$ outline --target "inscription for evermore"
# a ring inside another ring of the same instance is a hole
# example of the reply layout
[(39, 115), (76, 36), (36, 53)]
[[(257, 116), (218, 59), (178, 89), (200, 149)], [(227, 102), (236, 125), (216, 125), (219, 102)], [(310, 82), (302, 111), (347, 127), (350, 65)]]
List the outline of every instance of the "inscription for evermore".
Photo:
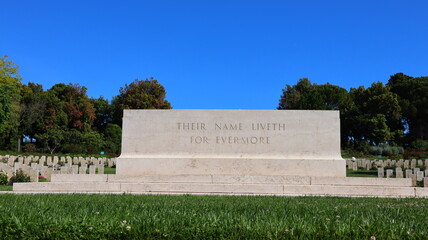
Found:
[[(286, 123), (264, 123), (260, 122), (254, 123), (248, 123), (246, 124), (241, 122), (235, 123), (216, 122), (212, 124), (201, 122), (178, 122), (176, 125), (178, 131), (193, 132), (215, 131), (213, 132), (217, 133), (213, 136), (199, 135), (194, 135), (190, 136), (189, 140), (191, 144), (261, 144), (270, 144), (271, 140), (269, 136), (259, 136), (260, 132), (273, 131), (285, 131)], [(241, 136), (231, 135), (235, 132), (239, 132), (244, 131), (254, 134), (247, 136)], [(225, 133), (231, 133), (229, 134), (223, 134)]]

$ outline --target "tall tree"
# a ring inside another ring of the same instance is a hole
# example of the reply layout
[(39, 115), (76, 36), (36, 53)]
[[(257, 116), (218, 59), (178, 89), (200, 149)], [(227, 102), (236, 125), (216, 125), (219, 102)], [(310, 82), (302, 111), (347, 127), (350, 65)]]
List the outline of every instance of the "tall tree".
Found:
[(0, 57), (0, 147), (6, 148), (10, 148), (14, 146), (13, 142), (19, 138), (19, 135), (17, 130), (19, 126), (19, 114), (20, 108), (19, 108), (21, 85), (21, 78), (18, 72), (19, 68), (14, 62), (8, 59), (8, 56)]
[(428, 77), (419, 77), (415, 78), (402, 73), (398, 73), (391, 76), (387, 84), (391, 89), (391, 91), (399, 96), (399, 102), (402, 109), (403, 116), (403, 120), (408, 129), (410, 138), (412, 140), (421, 139), (428, 140)]
[(126, 84), (125, 87), (121, 87), (119, 91), (120, 94), (114, 98), (112, 103), (114, 107), (114, 123), (120, 125), (122, 124), (123, 110), (126, 109), (172, 109), (171, 104), (165, 99), (166, 95), (166, 91), (164, 87), (155, 79), (151, 78), (152, 79), (140, 80), (136, 79), (135, 81), (130, 84)]

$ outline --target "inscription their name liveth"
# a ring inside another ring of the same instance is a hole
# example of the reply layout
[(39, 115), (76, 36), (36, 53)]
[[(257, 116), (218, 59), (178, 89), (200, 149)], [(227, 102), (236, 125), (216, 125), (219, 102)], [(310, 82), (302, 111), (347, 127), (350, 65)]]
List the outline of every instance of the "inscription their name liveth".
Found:
[(207, 123), (203, 122), (177, 122), (177, 130), (186, 131), (194, 131), (200, 133), (200, 131), (214, 130), (216, 132), (223, 133), (227, 131), (234, 132), (244, 131), (251, 132), (255, 132), (255, 134), (250, 136), (222, 135), (217, 135), (212, 137), (201, 135), (190, 136), (190, 143), (193, 144), (270, 144), (271, 140), (269, 136), (262, 136), (256, 135), (263, 131), (285, 131), (285, 123), (260, 123), (262, 122), (246, 124), (240, 122), (238, 123), (232, 123), (216, 122), (211, 125)]

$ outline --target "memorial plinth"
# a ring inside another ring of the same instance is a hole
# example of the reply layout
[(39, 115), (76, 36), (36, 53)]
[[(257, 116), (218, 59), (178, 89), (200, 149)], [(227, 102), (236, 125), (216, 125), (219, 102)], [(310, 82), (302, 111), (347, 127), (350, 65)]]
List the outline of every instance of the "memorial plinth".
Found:
[(125, 110), (123, 120), (122, 145), (122, 153), (117, 162), (117, 175), (215, 175), (258, 176), (309, 176), (332, 177), (345, 177), (345, 161), (341, 158), (340, 149), (340, 120), (338, 111), (288, 110), (284, 111), (272, 110)]

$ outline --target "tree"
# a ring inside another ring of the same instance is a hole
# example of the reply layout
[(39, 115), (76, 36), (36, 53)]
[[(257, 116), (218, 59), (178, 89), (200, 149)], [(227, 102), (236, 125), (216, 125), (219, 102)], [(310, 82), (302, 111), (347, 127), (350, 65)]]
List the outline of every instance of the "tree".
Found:
[(151, 79), (141, 80), (136, 79), (135, 81), (130, 84), (126, 84), (124, 88), (121, 87), (119, 91), (120, 94), (114, 98), (112, 103), (114, 107), (114, 123), (120, 125), (122, 124), (123, 110), (126, 109), (172, 109), (171, 104), (165, 99), (166, 95), (165, 88), (156, 80), (152, 78)]
[(105, 147), (106, 152), (119, 154), (121, 150), (121, 141), (122, 131), (120, 127), (116, 124), (108, 123), (104, 132), (104, 136), (106, 144)]
[(113, 111), (112, 104), (111, 106), (106, 98), (105, 100), (102, 96), (97, 99), (93, 98), (89, 99), (91, 103), (94, 108), (96, 117), (93, 126), (95, 130), (101, 133), (105, 130), (106, 126), (111, 122), (112, 122), (113, 115)]
[(18, 73), (19, 67), (12, 61), (8, 59), (8, 55), (0, 58), (0, 146), (5, 147), (12, 147), (12, 140), (18, 139), (19, 115), (20, 108), (19, 104), (20, 100), (21, 82), (21, 78)]
[(306, 78), (302, 78), (296, 83), (298, 84), (292, 86), (287, 84), (285, 89), (282, 90), (283, 93), (280, 98), (278, 110), (293, 109), (323, 110), (340, 110), (341, 124), (341, 129), (342, 145), (346, 145), (351, 130), (349, 128), (349, 118), (348, 113), (353, 106), (353, 102), (349, 95), (347, 90), (338, 86), (327, 83), (321, 85), (313, 84)]
[(46, 105), (47, 101), (45, 92), (42, 85), (30, 82), (29, 81), (28, 85), (22, 85), (20, 108), (19, 133), (21, 137), (27, 136), (31, 140), (35, 138), (35, 135), (39, 133), (43, 133), (44, 125), (44, 115), (46, 111)]
[(428, 140), (428, 77), (419, 77), (415, 78), (402, 73), (398, 73), (391, 76), (388, 82), (387, 86), (391, 88), (391, 92), (397, 94), (399, 98), (399, 103), (402, 110), (404, 124), (407, 126), (409, 139), (413, 141), (419, 139)]

